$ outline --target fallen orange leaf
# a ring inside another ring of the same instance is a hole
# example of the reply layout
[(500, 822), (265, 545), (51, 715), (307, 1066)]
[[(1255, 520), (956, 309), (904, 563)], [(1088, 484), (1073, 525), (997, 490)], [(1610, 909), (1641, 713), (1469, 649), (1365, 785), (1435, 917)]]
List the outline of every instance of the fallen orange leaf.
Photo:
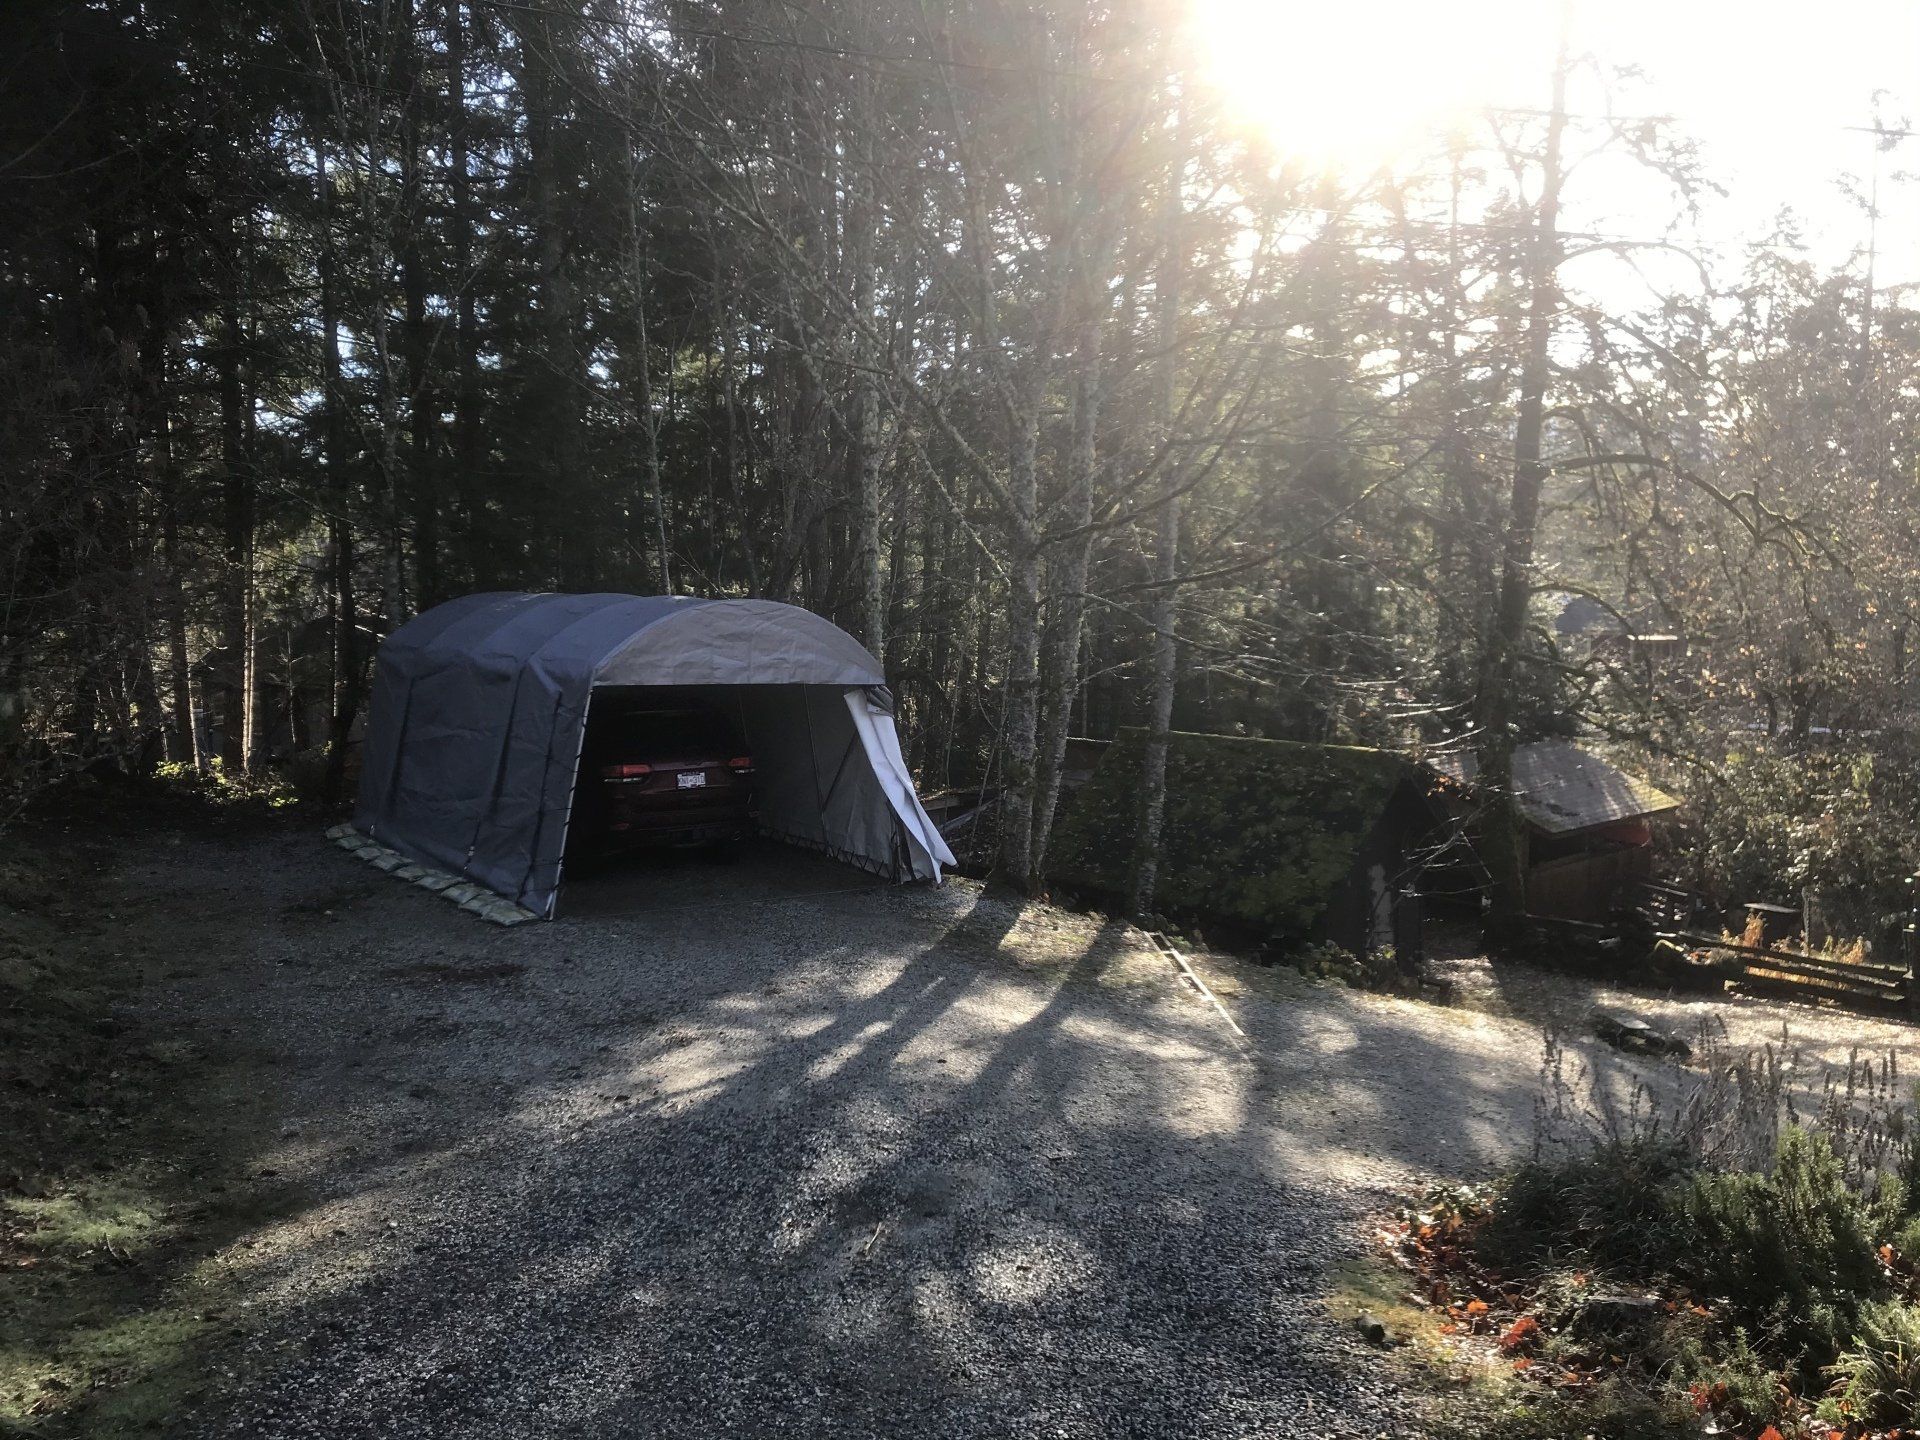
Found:
[(1502, 1349), (1508, 1351), (1516, 1350), (1530, 1342), (1540, 1328), (1537, 1320), (1529, 1315), (1522, 1315), (1500, 1339), (1499, 1344)]

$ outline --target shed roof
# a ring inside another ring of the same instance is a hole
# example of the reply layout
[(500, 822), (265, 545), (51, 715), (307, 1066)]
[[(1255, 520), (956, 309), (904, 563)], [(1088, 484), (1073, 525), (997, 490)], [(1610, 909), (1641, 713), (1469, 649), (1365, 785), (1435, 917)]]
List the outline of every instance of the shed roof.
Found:
[(1548, 598), (1548, 602), (1554, 609), (1552, 624), (1556, 633), (1563, 636), (1592, 635), (1599, 633), (1626, 633), (1628, 627), (1617, 611), (1590, 596), (1567, 593), (1553, 593)]
[[(1587, 750), (1566, 741), (1543, 741), (1517, 747), (1514, 754), (1514, 784), (1519, 811), (1528, 823), (1548, 834), (1566, 834), (1678, 809), (1680, 800)], [(1463, 785), (1471, 786), (1477, 773), (1477, 758), (1470, 753), (1431, 757), (1428, 763), (1437, 771)]]

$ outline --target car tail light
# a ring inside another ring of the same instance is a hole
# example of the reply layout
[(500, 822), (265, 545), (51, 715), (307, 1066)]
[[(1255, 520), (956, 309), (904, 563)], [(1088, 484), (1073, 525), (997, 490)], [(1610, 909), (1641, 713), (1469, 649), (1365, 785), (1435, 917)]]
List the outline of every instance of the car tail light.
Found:
[(652, 773), (652, 766), (642, 763), (611, 765), (602, 770), (602, 777), (611, 780), (624, 780), (644, 778)]
[(737, 774), (751, 774), (753, 770), (753, 759), (749, 756), (737, 756), (728, 761), (729, 768)]

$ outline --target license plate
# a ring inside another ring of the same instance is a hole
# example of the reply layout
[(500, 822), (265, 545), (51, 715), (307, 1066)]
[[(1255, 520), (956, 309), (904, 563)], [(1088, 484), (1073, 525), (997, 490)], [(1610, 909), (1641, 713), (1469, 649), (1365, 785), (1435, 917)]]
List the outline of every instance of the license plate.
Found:
[(677, 776), (677, 786), (681, 789), (699, 788), (706, 786), (707, 778), (704, 772), (680, 772)]

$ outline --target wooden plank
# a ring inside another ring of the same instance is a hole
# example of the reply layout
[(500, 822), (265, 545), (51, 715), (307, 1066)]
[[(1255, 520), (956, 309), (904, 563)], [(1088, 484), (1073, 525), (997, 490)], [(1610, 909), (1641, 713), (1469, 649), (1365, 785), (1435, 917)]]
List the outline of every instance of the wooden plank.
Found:
[(1816, 981), (1763, 974), (1747, 974), (1732, 980), (1733, 984), (1744, 990), (1762, 990), (1788, 998), (1833, 1000), (1856, 1008), (1867, 1008), (1877, 1011), (1906, 1011), (1905, 997), (1872, 993), (1836, 986), (1829, 986)]
[(1829, 979), (1865, 987), (1898, 990), (1905, 989), (1906, 977), (1903, 973), (1896, 978), (1842, 962), (1795, 956), (1775, 956), (1752, 962), (1762, 968), (1784, 969), (1791, 973), (1804, 973), (1817, 978)]
[(1193, 969), (1185, 957), (1162, 932), (1149, 932), (1150, 938), (1161, 951), (1175, 961), (1185, 976), (1211, 1004), (1235, 1035), (1243, 1042), (1248, 1042), (1249, 1038), (1215, 994)]
[(1787, 967), (1756, 963), (1746, 967), (1741, 974), (1746, 977), (1780, 979), (1837, 993), (1846, 993), (1885, 999), (1899, 999), (1903, 993), (1899, 988), (1879, 983), (1856, 982)]
[(1687, 932), (1661, 932), (1657, 938), (1671, 940), (1691, 949), (1715, 949), (1764, 960), (1778, 959), (1815, 965), (1840, 967), (1849, 974), (1872, 976), (1901, 983), (1908, 981), (1908, 973), (1904, 968), (1871, 962), (1848, 962), (1831, 960), (1798, 952), (1750, 946), (1716, 937)]

